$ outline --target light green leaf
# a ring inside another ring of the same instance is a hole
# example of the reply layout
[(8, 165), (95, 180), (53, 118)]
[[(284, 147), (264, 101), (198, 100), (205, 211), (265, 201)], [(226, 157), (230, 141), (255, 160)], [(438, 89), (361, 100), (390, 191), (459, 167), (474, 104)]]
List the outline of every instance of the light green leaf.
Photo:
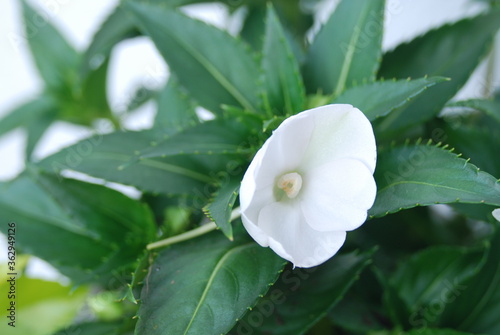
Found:
[(305, 102), (305, 90), (300, 73), (299, 66), (285, 36), (284, 31), (278, 18), (271, 4), (268, 8), (266, 30), (263, 49), (263, 54), (261, 66), (263, 75), (262, 81), (264, 88), (263, 92), (266, 106), (272, 115), (281, 114), (293, 115), (303, 110)]
[(123, 322), (109, 322), (98, 321), (94, 322), (91, 322), (75, 324), (60, 330), (53, 335), (130, 335), (133, 333), (124, 333), (122, 330), (123, 326)]
[(459, 330), (466, 331), (476, 334), (498, 334), (500, 331), (500, 324), (498, 321), (498, 316), (500, 312), (500, 229), (497, 223), (495, 232), (491, 240), (491, 247), (487, 261), (478, 274), (463, 284), (463, 289), (456, 297), (452, 304), (447, 305), (440, 322), (441, 325)]
[[(150, 209), (142, 204), (106, 187), (34, 172), (22, 175), (13, 181), (0, 185), (0, 213), (4, 222), (16, 222), (19, 233), (16, 237), (16, 243), (23, 251), (46, 260), (66, 275), (78, 282), (92, 281), (102, 277), (106, 278), (129, 268), (134, 263), (146, 244), (155, 238), (155, 227)], [(0, 230), (6, 234), (7, 227), (2, 225)]]
[(0, 120), (0, 136), (10, 131), (27, 124), (46, 114), (57, 110), (57, 106), (52, 98), (45, 95), (42, 95), (16, 108)]
[(212, 221), (216, 223), (223, 233), (231, 240), (233, 239), (233, 234), (231, 222), (231, 216), (234, 204), (238, 195), (242, 177), (231, 178), (227, 173), (225, 180), (222, 181), (222, 185), (213, 198), (213, 199), (204, 209), (205, 213)]
[(317, 35), (309, 49), (304, 68), (304, 76), (308, 92), (339, 95), (346, 89), (356, 83), (360, 84), (364, 81), (373, 81), (378, 68), (381, 55), (381, 47), (385, 0), (343, 0), (333, 14)]
[(442, 82), (448, 79), (440, 77), (426, 77), (414, 80), (384, 81), (380, 81), (350, 88), (346, 90), (339, 96), (333, 99), (332, 103), (343, 103), (350, 104), (360, 109), (367, 117), (371, 121), (386, 115), (395, 110), (403, 107), (409, 103), (428, 88)]
[(78, 79), (78, 69), (80, 62), (80, 56), (58, 31), (47, 21), (48, 13), (40, 13), (35, 10), (28, 4), (26, 0), (22, 0), (22, 5), (25, 27), (26, 39), (31, 50), (36, 65), (49, 90), (58, 96), (73, 95), (72, 91)]
[(33, 152), (39, 140), (41, 139), (45, 132), (50, 126), (53, 122), (55, 118), (55, 111), (49, 111), (49, 112), (39, 116), (26, 125), (27, 138), (26, 149), (26, 160), (30, 160)]
[(283, 267), (284, 261), (268, 248), (263, 248), (251, 240), (240, 226), (235, 236), (235, 240), (231, 242), (219, 232), (215, 231), (199, 238), (174, 245), (160, 252), (153, 265), (150, 275), (146, 278), (141, 296), (141, 304), (138, 315), (139, 319), (136, 329), (136, 334), (154, 335), (159, 334), (226, 334), (236, 322), (268, 289), (275, 280)]
[(168, 134), (172, 134), (193, 126), (200, 122), (195, 111), (195, 104), (182, 89), (173, 75), (170, 75), (168, 82), (158, 96), (158, 105), (157, 112), (154, 123), (154, 127), (160, 128)]
[(378, 190), (375, 202), (368, 215), (377, 217), (417, 206), (424, 206), (441, 203), (463, 203), (486, 204), (500, 206), (500, 183), (492, 176), (485, 172), (480, 171), (473, 165), (464, 159), (460, 158), (455, 154), (433, 145), (410, 145), (391, 149), (379, 154), (375, 176)]
[[(350, 287), (357, 279), (362, 270), (371, 262), (372, 251), (361, 254), (356, 251), (345, 255), (337, 255), (324, 264), (314, 268), (306, 269), (286, 269), (276, 283), (254, 309), (248, 312), (245, 316), (233, 329), (232, 334), (303, 334), (318, 321), (327, 314), (334, 305), (341, 300)], [(256, 321), (260, 321), (258, 325)]]
[(240, 106), (249, 111), (258, 112), (259, 100), (257, 96), (258, 66), (249, 50), (242, 44), (228, 34), (222, 31), (162, 6), (138, 3), (129, 1), (124, 3), (124, 7), (134, 18), (146, 33), (150, 36), (180, 82), (201, 105), (214, 112), (221, 113), (221, 104)]
[(500, 16), (498, 10), (493, 12), (470, 19), (466, 19), (450, 25), (443, 26), (420, 37), (407, 44), (402, 44), (393, 51), (384, 55), (379, 74), (380, 77), (391, 78), (416, 78), (426, 76), (442, 76), (451, 78), (450, 82), (441, 84), (415, 100), (406, 108), (391, 114), (380, 122), (378, 128), (381, 133), (387, 132), (392, 133), (408, 127), (414, 126), (435, 116), (466, 82), (478, 64), (491, 48), (493, 38), (500, 25)]
[[(442, 246), (427, 249), (413, 256), (398, 267), (396, 271), (390, 278), (389, 285), (403, 301), (409, 314), (404, 316), (403, 322), (408, 323), (414, 327), (428, 327), (433, 325), (448, 304), (452, 304), (457, 297), (462, 294), (465, 288), (464, 282), (476, 275), (485, 263), (488, 253), (483, 249), (472, 249)], [(443, 306), (438, 312), (433, 309), (436, 305)], [(434, 311), (430, 316), (429, 311)]]
[[(84, 303), (87, 295), (87, 288), (82, 286), (76, 289), (69, 287), (65, 287), (58, 283), (35, 279), (23, 276), (16, 278), (15, 284), (16, 290), (15, 298), (7, 300), (9, 293), (10, 286), (3, 283), (0, 286), (0, 293), (2, 298), (3, 316), (0, 326), (0, 331), (2, 335), (17, 335), (21, 334), (40, 335), (44, 335), (51, 334), (58, 329), (67, 325), (73, 320)], [(4, 312), (8, 307), (9, 301), (15, 302), (15, 327), (8, 326), (8, 322), (12, 322), (8, 317), (8, 312)], [(25, 321), (30, 319), (30, 323)]]

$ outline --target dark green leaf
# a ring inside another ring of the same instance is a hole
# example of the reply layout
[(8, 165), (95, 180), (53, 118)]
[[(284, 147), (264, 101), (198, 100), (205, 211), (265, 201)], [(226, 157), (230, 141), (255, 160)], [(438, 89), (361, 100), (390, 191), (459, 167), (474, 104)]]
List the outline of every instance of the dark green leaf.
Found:
[[(151, 212), (147, 207), (115, 191), (99, 185), (90, 184), (75, 180), (58, 178), (54, 176), (32, 172), (22, 175), (11, 182), (0, 185), (0, 210), (3, 222), (16, 222), (19, 233), (16, 237), (16, 242), (25, 252), (44, 259), (77, 282), (91, 281), (101, 277), (108, 277), (120, 271), (130, 269), (131, 264), (134, 263), (147, 243), (154, 239), (155, 229)], [(0, 229), (6, 234), (7, 225), (2, 225)]]
[(385, 0), (343, 0), (333, 14), (317, 35), (309, 49), (304, 69), (304, 77), (306, 81), (308, 92), (313, 93), (321, 92), (325, 94), (331, 94), (338, 95), (355, 83), (360, 83), (366, 80), (373, 81), (378, 68), (381, 55), (381, 46)]
[(468, 331), (475, 334), (498, 334), (500, 331), (500, 324), (498, 321), (498, 316), (500, 312), (500, 230), (497, 223), (495, 233), (491, 240), (491, 247), (488, 258), (485, 264), (477, 275), (464, 283), (459, 295), (458, 293), (451, 304), (447, 305), (440, 322), (441, 325), (452, 327), (459, 330)]
[(476, 109), (481, 111), (485, 113), (495, 119), (500, 123), (500, 101), (496, 100), (474, 99), (462, 101), (457, 101), (447, 104), (448, 107), (466, 107)]
[(233, 330), (233, 334), (303, 334), (318, 321), (341, 299), (352, 284), (358, 277), (360, 273), (370, 262), (373, 251), (362, 254), (355, 252), (344, 255), (337, 255), (323, 265), (309, 269), (285, 270), (277, 282), (253, 310), (247, 313)]
[(488, 204), (500, 206), (500, 183), (492, 176), (487, 173), (480, 171), (473, 165), (453, 153), (430, 144), (428, 145), (411, 145), (394, 148), (379, 154), (375, 174), (378, 190), (375, 203), (369, 212), (369, 216), (381, 216), (417, 206), (425, 206), (440, 203), (452, 203), (459, 202), (463, 203)]
[(483, 249), (477, 250), (455, 247), (437, 247), (428, 249), (415, 255), (403, 263), (391, 277), (389, 285), (402, 300), (405, 304), (408, 314), (404, 316), (404, 321), (414, 327), (429, 327), (435, 323), (447, 304), (452, 304), (457, 297), (463, 293), (465, 281), (476, 275), (485, 263), (487, 253)]
[(48, 113), (55, 111), (57, 107), (53, 99), (47, 96), (42, 95), (29, 102), (26, 103), (16, 108), (12, 111), (6, 116), (0, 120), (0, 136), (14, 129), (19, 127), (24, 126), (28, 123), (33, 122), (40, 117), (42, 117)]
[(493, 38), (500, 25), (500, 18), (498, 10), (488, 14), (465, 20), (433, 30), (407, 44), (402, 44), (393, 51), (388, 53), (384, 56), (379, 75), (386, 78), (417, 78), (425, 76), (442, 76), (451, 78), (450, 82), (441, 84), (415, 100), (408, 107), (390, 115), (381, 121), (378, 126), (379, 132), (394, 132), (404, 128), (413, 126), (434, 116), (441, 110), (448, 100), (452, 98), (465, 83), (481, 60), (491, 48)]
[(155, 157), (164, 157), (182, 154), (236, 154), (248, 152), (248, 145), (249, 137), (256, 135), (258, 127), (260, 126), (259, 120), (250, 115), (240, 115), (239, 117), (233, 118), (219, 118), (198, 124), (185, 130), (159, 141), (153, 144), (138, 150), (136, 154), (140, 159)]
[(302, 111), (305, 103), (305, 89), (300, 75), (298, 63), (288, 43), (280, 22), (272, 6), (268, 6), (266, 31), (263, 50), (262, 66), (265, 105), (272, 115), (281, 114), (285, 114), (292, 115)]
[(204, 209), (207, 216), (213, 221), (214, 221), (221, 230), (229, 239), (233, 240), (233, 235), (231, 221), (231, 215), (235, 201), (238, 196), (241, 178), (232, 178), (228, 175), (226, 179), (211, 201)]
[(414, 80), (386, 81), (380, 81), (350, 88), (344, 91), (341, 95), (334, 99), (332, 103), (345, 103), (350, 104), (360, 109), (367, 117), (371, 121), (386, 115), (395, 110), (403, 107), (428, 88), (447, 79), (440, 77), (432, 77), (430, 78), (422, 78)]
[(157, 144), (159, 136), (157, 130), (147, 130), (139, 132), (118, 132), (105, 135), (99, 135), (86, 139), (55, 154), (44, 159), (40, 164), (44, 169), (57, 173), (65, 169), (69, 169), (85, 173), (95, 177), (133, 186), (152, 193), (171, 194), (189, 194), (196, 197), (208, 198), (213, 191), (205, 192), (206, 184), (215, 182), (214, 174), (221, 170), (225, 170), (228, 158), (220, 159), (215, 155), (179, 155), (163, 158), (137, 159), (140, 150)]
[(418, 329), (410, 331), (405, 335), (473, 335), (475, 334), (460, 332), (455, 330), (449, 329), (435, 329), (426, 328), (422, 329)]
[(242, 29), (240, 33), (242, 39), (252, 46), (254, 50), (258, 51), (262, 50), (262, 48), (265, 32), (265, 28), (266, 8), (263, 6), (254, 6), (250, 5), (248, 8), (248, 12), (244, 20)]
[(157, 112), (154, 123), (154, 126), (160, 128), (168, 134), (172, 134), (178, 132), (183, 129), (196, 125), (199, 121), (195, 111), (195, 106), (188, 96), (178, 84), (174, 77), (171, 75), (168, 82), (158, 96), (158, 105)]
[(276, 279), (284, 264), (283, 260), (267, 248), (263, 248), (249, 239), (245, 232), (239, 230), (232, 243), (219, 232), (213, 232), (196, 239), (174, 245), (160, 252), (153, 265), (151, 273), (145, 282), (141, 297), (142, 303), (139, 310), (136, 334), (225, 334), (246, 311), (255, 304), (258, 298), (264, 294)]
[(135, 3), (130, 1), (124, 3), (125, 9), (130, 12), (144, 30), (153, 40), (179, 81), (201, 105), (212, 111), (221, 113), (221, 104), (240, 106), (249, 111), (257, 112), (259, 101), (257, 95), (258, 67), (251, 53), (239, 42), (228, 34), (211, 26), (187, 17), (179, 13), (161, 6)]
[(451, 123), (443, 128), (446, 139), (446, 143), (448, 143), (455, 148), (456, 151), (462, 153), (465, 157), (470, 158), (472, 162), (480, 168), (496, 177), (500, 178), (500, 160), (494, 159), (500, 151), (500, 132), (491, 133), (484, 129), (480, 129), (465, 125), (461, 125), (455, 128)]
[(50, 90), (58, 96), (71, 95), (73, 94), (72, 90), (75, 86), (78, 76), (78, 67), (80, 63), (80, 56), (64, 38), (47, 20), (47, 13), (40, 13), (36, 11), (28, 4), (26, 0), (22, 0), (22, 4), (26, 37), (37, 67), (49, 90)]

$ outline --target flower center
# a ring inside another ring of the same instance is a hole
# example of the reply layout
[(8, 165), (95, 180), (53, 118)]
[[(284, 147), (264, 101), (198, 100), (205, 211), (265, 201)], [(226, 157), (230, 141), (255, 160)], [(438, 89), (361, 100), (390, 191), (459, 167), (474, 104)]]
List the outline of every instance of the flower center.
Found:
[(293, 199), (297, 196), (302, 186), (302, 178), (299, 173), (293, 172), (292, 173), (288, 173), (281, 176), (278, 181), (277, 184), (278, 188), (282, 189), (286, 194), (289, 198)]

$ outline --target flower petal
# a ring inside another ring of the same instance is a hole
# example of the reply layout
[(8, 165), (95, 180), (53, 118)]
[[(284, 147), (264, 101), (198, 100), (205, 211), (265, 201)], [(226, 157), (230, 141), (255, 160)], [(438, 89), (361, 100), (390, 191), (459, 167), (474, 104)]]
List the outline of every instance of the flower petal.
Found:
[(498, 221), (500, 222), (500, 208), (498, 208), (492, 211), (492, 213), (493, 217)]
[(324, 262), (336, 254), (345, 241), (346, 233), (342, 231), (319, 232), (309, 227), (304, 218), (299, 207), (291, 203), (276, 202), (266, 206), (261, 210), (258, 221), (260, 229), (269, 236), (269, 245), (280, 256), (292, 262), (295, 266), (304, 268), (316, 266)]
[(351, 159), (341, 159), (313, 169), (303, 176), (304, 180), (301, 196), (301, 208), (307, 223), (314, 229), (321, 231), (349, 231), (357, 228), (365, 222), (368, 209), (373, 205), (376, 194), (376, 185), (372, 174), (362, 162)]
[(364, 114), (358, 109), (350, 105), (342, 104), (328, 105), (306, 111), (300, 114), (311, 117), (314, 121), (315, 125), (304, 162), (304, 169), (320, 166), (335, 159), (348, 158), (357, 159), (365, 164), (371, 173), (374, 173), (376, 162), (376, 146), (374, 134), (371, 124)]

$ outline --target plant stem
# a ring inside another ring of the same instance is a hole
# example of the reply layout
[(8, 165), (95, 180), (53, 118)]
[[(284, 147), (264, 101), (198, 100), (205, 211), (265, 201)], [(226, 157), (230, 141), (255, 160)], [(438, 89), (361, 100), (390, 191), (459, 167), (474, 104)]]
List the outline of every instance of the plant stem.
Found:
[[(151, 243), (146, 246), (147, 250), (150, 250), (163, 247), (170, 245), (188, 240), (202, 235), (212, 231), (218, 228), (214, 221), (201, 226), (197, 228), (175, 236), (166, 239)], [(230, 221), (232, 221), (241, 216), (241, 212), (239, 207), (233, 210), (231, 214)]]

